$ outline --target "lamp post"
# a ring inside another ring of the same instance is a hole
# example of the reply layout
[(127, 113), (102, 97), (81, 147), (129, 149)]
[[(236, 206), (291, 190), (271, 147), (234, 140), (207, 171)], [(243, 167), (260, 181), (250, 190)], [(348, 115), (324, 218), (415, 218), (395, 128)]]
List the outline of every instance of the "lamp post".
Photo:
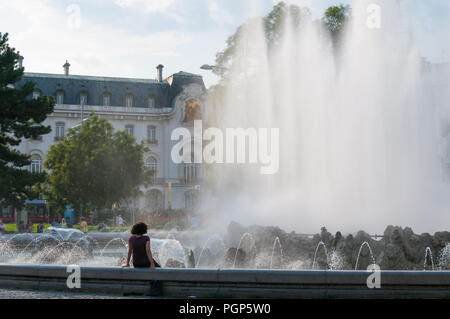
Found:
[(90, 119), (89, 117), (85, 119), (84, 118), (84, 107), (85, 103), (84, 99), (85, 98), (81, 99), (81, 120), (80, 124), (77, 125), (72, 128), (76, 128), (83, 125), (84, 121), (89, 121)]
[(205, 64), (201, 66), (200, 69), (205, 70), (213, 70), (217, 67), (216, 66)]
[(228, 68), (214, 65), (205, 64), (201, 66), (200, 69), (210, 71), (219, 70), (226, 71), (230, 70)]
[(81, 105), (81, 124), (83, 124), (84, 116), (84, 98), (82, 98)]

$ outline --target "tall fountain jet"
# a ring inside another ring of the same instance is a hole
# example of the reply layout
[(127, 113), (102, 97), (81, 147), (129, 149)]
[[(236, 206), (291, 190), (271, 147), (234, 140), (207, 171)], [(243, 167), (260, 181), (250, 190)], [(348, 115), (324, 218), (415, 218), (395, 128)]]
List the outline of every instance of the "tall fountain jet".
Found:
[(311, 232), (323, 226), (352, 232), (361, 229), (378, 232), (388, 224), (410, 226), (419, 231), (435, 231), (450, 223), (450, 186), (445, 182), (443, 160), (445, 131), (443, 123), (449, 120), (444, 115), (449, 113), (445, 86), (436, 85), (438, 76), (447, 80), (449, 74), (424, 62), (414, 37), (413, 21), (404, 13), (404, 1), (380, 0), (359, 0), (352, 3), (352, 18), (348, 22), (341, 38), (335, 43), (323, 26), (305, 12), (297, 26), (290, 15), (284, 20), (283, 37), (277, 46), (268, 50), (263, 25), (257, 18), (246, 24), (238, 40), (226, 96), (222, 102), (222, 128), (280, 128), (280, 169), (276, 175), (262, 176), (252, 165), (222, 166), (217, 177), (219, 193), (213, 202), (225, 225), (229, 219), (249, 224), (269, 224), (305, 232)]

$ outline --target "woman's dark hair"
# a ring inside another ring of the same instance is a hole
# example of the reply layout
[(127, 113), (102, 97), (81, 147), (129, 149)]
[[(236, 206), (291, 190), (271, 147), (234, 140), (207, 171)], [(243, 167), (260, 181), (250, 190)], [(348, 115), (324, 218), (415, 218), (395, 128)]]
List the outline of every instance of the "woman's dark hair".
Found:
[(131, 230), (131, 234), (134, 235), (143, 235), (147, 233), (148, 228), (146, 224), (142, 222), (139, 222), (134, 225), (133, 226)]

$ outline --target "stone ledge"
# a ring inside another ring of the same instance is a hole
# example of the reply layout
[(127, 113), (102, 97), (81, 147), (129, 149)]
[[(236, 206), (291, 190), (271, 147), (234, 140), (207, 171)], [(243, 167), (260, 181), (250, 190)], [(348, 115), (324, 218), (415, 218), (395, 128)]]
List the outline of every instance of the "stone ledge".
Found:
[[(365, 282), (370, 273), (362, 271), (284, 271), (227, 269), (223, 270), (179, 269), (160, 269), (153, 271), (142, 269), (128, 269), (117, 267), (81, 267), (81, 282), (82, 288), (78, 291), (94, 293), (108, 292), (121, 294), (126, 293), (145, 293), (149, 290), (151, 281), (156, 279), (163, 282), (163, 291), (165, 296), (176, 297), (186, 297), (192, 295), (199, 297), (254, 298), (381, 298), (450, 298), (450, 272), (396, 271), (381, 271), (381, 289), (368, 289)], [(65, 266), (23, 265), (0, 265), (0, 286), (9, 288), (70, 291), (66, 286), (66, 281), (68, 274)]]

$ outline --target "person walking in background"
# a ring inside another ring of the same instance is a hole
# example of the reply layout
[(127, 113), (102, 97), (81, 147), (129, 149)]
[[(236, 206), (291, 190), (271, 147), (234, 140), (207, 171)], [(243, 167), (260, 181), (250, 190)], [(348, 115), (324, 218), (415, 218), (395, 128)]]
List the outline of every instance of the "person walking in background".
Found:
[(37, 233), (43, 233), (45, 228), (45, 225), (43, 221), (40, 221), (42, 222), (38, 225), (37, 229)]
[(2, 235), (6, 233), (6, 225), (2, 222), (4, 221), (0, 220), (0, 235)]
[(123, 227), (124, 223), (124, 221), (121, 215), (119, 215), (118, 220), (118, 225), (119, 227)]
[(98, 224), (98, 231), (101, 232), (106, 232), (107, 230), (107, 226), (102, 222)]
[(66, 222), (66, 228), (67, 226), (71, 228), (72, 228), (74, 224), (74, 211), (71, 206), (72, 205), (66, 205), (66, 209), (64, 212), (64, 218)]
[(150, 239), (147, 235), (148, 228), (146, 224), (142, 222), (139, 222), (134, 225), (131, 230), (132, 235), (129, 239), (128, 252), (127, 259), (125, 267), (130, 267), (130, 263), (131, 255), (133, 258), (133, 264), (134, 268), (149, 268), (153, 270), (156, 267), (160, 267), (160, 265), (154, 261), (151, 250)]
[(84, 218), (82, 218), (82, 222), (80, 224), (80, 230), (84, 233), (86, 234), (88, 231), (88, 226)]
[(34, 225), (33, 223), (29, 221), (27, 224), (26, 229), (28, 234), (29, 233), (33, 233), (34, 231)]
[(17, 229), (18, 233), (25, 233), (25, 229), (26, 231), (25, 226), (23, 221), (22, 219), (19, 223), (19, 226), (18, 224)]

